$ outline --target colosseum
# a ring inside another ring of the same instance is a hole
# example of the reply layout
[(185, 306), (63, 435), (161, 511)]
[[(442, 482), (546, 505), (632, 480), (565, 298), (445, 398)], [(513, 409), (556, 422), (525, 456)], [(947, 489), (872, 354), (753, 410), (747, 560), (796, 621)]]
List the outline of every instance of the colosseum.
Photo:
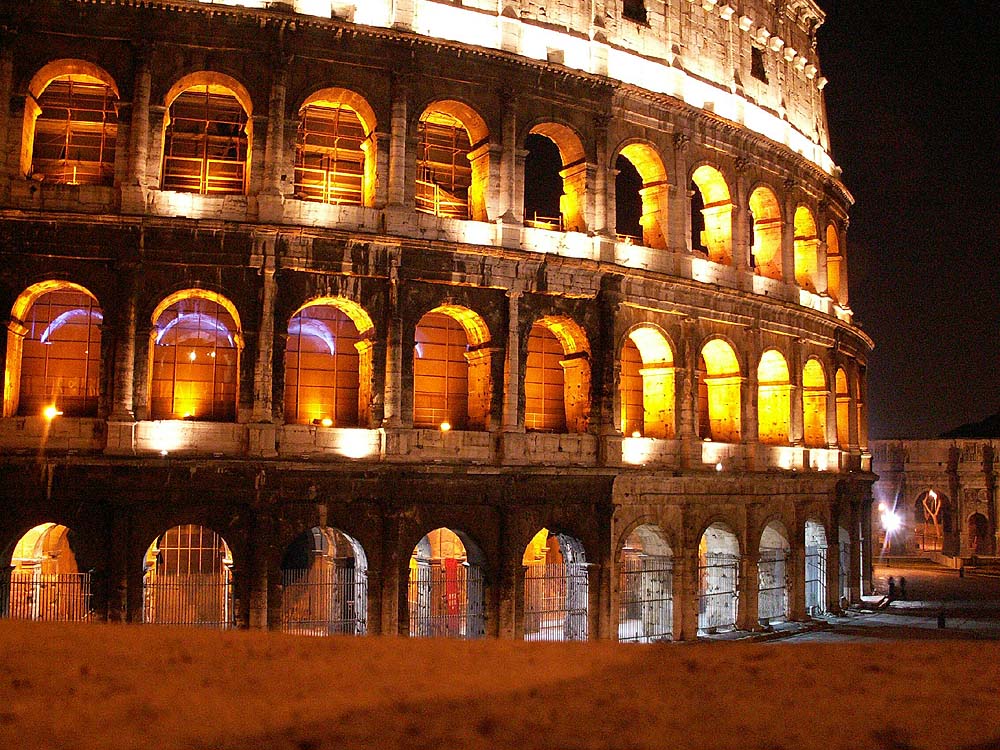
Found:
[(851, 320), (846, 261), (849, 195), (830, 153), (816, 35), (825, 15), (813, 0), (33, 0), (4, 0), (0, 19), (0, 311), (5, 321), (0, 466), (0, 617), (143, 622), (332, 633), (529, 639), (687, 640), (726, 629), (755, 630), (840, 609), (870, 585), (871, 474), (866, 425), (866, 362), (874, 344)]

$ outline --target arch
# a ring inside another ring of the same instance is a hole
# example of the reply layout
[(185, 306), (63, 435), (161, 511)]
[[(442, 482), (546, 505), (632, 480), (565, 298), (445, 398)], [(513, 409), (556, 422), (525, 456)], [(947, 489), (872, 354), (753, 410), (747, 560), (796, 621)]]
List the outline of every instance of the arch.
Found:
[(547, 316), (536, 321), (530, 329), (526, 348), (527, 354), (524, 378), (525, 408), (525, 426), (528, 430), (581, 433), (586, 432), (589, 419), (590, 401), (590, 379), (589, 342), (581, 327), (573, 320), (564, 316)]
[(796, 207), (794, 218), (794, 267), (796, 283), (802, 288), (813, 292), (817, 292), (818, 260), (818, 252), (819, 242), (817, 234), (816, 222), (812, 211), (803, 204)]
[(48, 63), (38, 70), (29, 82), (22, 131), (21, 170), (23, 174), (51, 182), (69, 184), (108, 185), (113, 184), (117, 133), (118, 87), (112, 77), (101, 67), (88, 61), (73, 59), (62, 59)]
[(751, 262), (755, 272), (766, 277), (778, 280), (782, 280), (782, 256), (781, 249), (783, 225), (781, 207), (777, 197), (773, 190), (765, 185), (760, 185), (752, 191), (749, 201), (751, 232)]
[(837, 442), (841, 450), (847, 450), (850, 445), (850, 432), (851, 398), (847, 373), (842, 367), (838, 367), (835, 374), (836, 416)]
[(969, 515), (967, 522), (967, 546), (971, 555), (992, 555), (994, 544), (989, 521), (983, 513), (976, 512)]
[(827, 535), (824, 525), (819, 521), (810, 519), (805, 522), (805, 604), (808, 613), (813, 615), (825, 613), (827, 609)]
[(620, 360), (621, 429), (624, 435), (635, 437), (673, 438), (675, 434), (675, 372), (672, 348), (663, 333), (653, 325), (642, 325), (631, 329), (623, 344)]
[(485, 637), (485, 605), (483, 569), (484, 557), (478, 545), (464, 532), (444, 527), (440, 527), (423, 536), (414, 548), (409, 561), (408, 595), (409, 633), (411, 637), (448, 637), (466, 639)]
[(239, 359), (243, 344), (239, 316), (234, 305), (223, 296), (209, 290), (187, 289), (173, 293), (160, 302), (153, 311), (150, 335), (150, 414), (152, 419), (193, 419), (217, 421), (235, 421), (238, 393)]
[(525, 640), (536, 641), (588, 640), (589, 591), (588, 566), (582, 541), (570, 535), (543, 528), (538, 531), (525, 548), (522, 558), (524, 569), (524, 616), (523, 627)]
[(91, 596), (91, 577), (89, 572), (79, 570), (71, 529), (49, 521), (28, 530), (15, 544), (10, 561), (10, 571), (0, 573), (0, 616), (15, 619), (50, 621), (83, 621), (92, 617)]
[(376, 142), (372, 137), (376, 122), (374, 111), (365, 99), (355, 92), (341, 88), (325, 88), (308, 96), (299, 109), (295, 156), (295, 172), (294, 187), (296, 195), (307, 200), (336, 204), (360, 205), (371, 206), (374, 202), (376, 155)]
[(491, 406), (492, 384), (489, 330), (481, 316), (470, 309), (447, 302), (426, 313), (417, 324), (414, 333), (414, 359), (413, 372), (414, 426), (447, 429), (487, 429)]
[(97, 415), (100, 387), (102, 310), (95, 296), (83, 286), (63, 280), (47, 280), (30, 285), (14, 300), (8, 325), (3, 416), (38, 415), (51, 406), (56, 413), (72, 416), (93, 416)]
[(729, 526), (721, 522), (715, 522), (706, 527), (700, 538), (698, 548), (699, 587), (699, 631), (714, 632), (735, 628), (738, 617), (740, 553), (739, 539)]
[(803, 419), (804, 441), (807, 448), (823, 448), (827, 446), (826, 426), (827, 422), (827, 387), (825, 371), (821, 362), (815, 357), (810, 357), (803, 368), (802, 381)]
[[(657, 151), (647, 143), (635, 142), (621, 148), (615, 165), (619, 172), (616, 182), (617, 231), (619, 235), (635, 236), (630, 231), (623, 231), (623, 222), (633, 229), (634, 224), (639, 227), (641, 234), (638, 238), (644, 246), (661, 249), (666, 248), (668, 205), (668, 189), (666, 169)], [(638, 186), (632, 185), (626, 178), (629, 170), (624, 170), (623, 159), (632, 167), (639, 177)], [(635, 216), (634, 223), (629, 217)]]
[[(587, 164), (583, 144), (577, 132), (565, 124), (554, 122), (544, 122), (535, 125), (529, 130), (526, 140), (524, 212), (526, 225), (539, 228), (579, 232), (586, 232)], [(541, 181), (561, 186), (561, 194), (536, 194), (532, 191), (534, 184)], [(558, 153), (558, 160), (545, 154), (546, 140), (554, 145)], [(556, 197), (558, 201), (558, 216), (553, 216)]]
[(484, 120), (477, 112), (464, 103), (452, 100), (441, 100), (429, 104), (421, 114), (418, 123), (418, 151), (415, 201), (417, 210), (438, 216), (479, 221), (488, 221), (486, 201), (490, 171), (488, 142), (489, 132)]
[(183, 524), (169, 529), (155, 539), (148, 548), (143, 561), (143, 622), (152, 624), (187, 625), (225, 629), (235, 627), (235, 607), (232, 584), (233, 557), (228, 544), (220, 535), (208, 527), (192, 524)]
[(720, 442), (739, 442), (741, 433), (741, 416), (742, 378), (739, 361), (732, 346), (721, 338), (712, 338), (704, 344), (699, 355), (698, 378), (699, 436), (705, 439)]
[(791, 384), (787, 363), (782, 353), (775, 349), (768, 349), (762, 355), (757, 369), (758, 383), (758, 438), (763, 444), (780, 445), (789, 444), (791, 405)]
[(841, 254), (839, 234), (837, 227), (832, 223), (828, 223), (826, 230), (826, 237), (827, 256), (826, 260), (827, 270), (827, 294), (837, 303), (846, 303), (846, 290), (842, 288), (842, 280), (845, 261)]
[(286, 422), (341, 427), (355, 427), (367, 425), (369, 421), (373, 368), (371, 335), (374, 329), (370, 318), (361, 306), (342, 297), (318, 297), (301, 306), (290, 318), (284, 357), (284, 414)]
[(726, 265), (732, 265), (732, 211), (733, 207), (729, 188), (725, 178), (717, 168), (708, 164), (702, 164), (693, 170), (689, 187), (691, 198), (691, 249), (704, 251), (712, 261)]
[(655, 524), (645, 523), (636, 527), (627, 537), (619, 554), (619, 612), (618, 633), (620, 642), (646, 643), (671, 640), (673, 631), (673, 555), (671, 547), (661, 529)]
[(773, 621), (788, 618), (788, 572), (787, 561), (790, 548), (788, 531), (781, 521), (772, 520), (763, 529), (759, 544), (758, 567), (758, 618), (761, 623), (768, 624)]
[(183, 77), (173, 85), (164, 98), (167, 114), (164, 120), (164, 142), (161, 175), (161, 189), (202, 194), (241, 194), (245, 192), (251, 156), (253, 107), (249, 94), (243, 85), (228, 75), (211, 71), (200, 71)]
[(339, 530), (324, 526), (308, 529), (295, 538), (284, 553), (281, 565), (282, 585), (280, 625), (283, 632), (304, 635), (329, 635), (338, 634), (361, 635), (366, 634), (368, 605), (367, 592), (367, 557), (360, 542)]

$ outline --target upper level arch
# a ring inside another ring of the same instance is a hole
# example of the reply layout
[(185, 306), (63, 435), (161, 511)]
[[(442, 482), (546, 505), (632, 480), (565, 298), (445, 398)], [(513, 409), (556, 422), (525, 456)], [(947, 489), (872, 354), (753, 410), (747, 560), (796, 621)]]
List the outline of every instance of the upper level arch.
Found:
[(417, 210), (438, 216), (479, 221), (488, 221), (486, 201), (490, 171), (488, 142), (490, 135), (486, 122), (477, 111), (465, 103), (453, 99), (433, 101), (424, 108), (418, 119), (417, 128), (418, 145), (415, 202)]
[(841, 252), (840, 237), (837, 227), (832, 222), (827, 224), (825, 236), (826, 241), (827, 293), (833, 301), (842, 304), (847, 304), (847, 292), (844, 280), (846, 265), (846, 261)]
[[(644, 246), (663, 249), (666, 245), (669, 189), (666, 169), (659, 154), (653, 146), (644, 142), (630, 142), (620, 148), (613, 166), (617, 172), (615, 186), (616, 214), (616, 231), (619, 235), (634, 236), (634, 223), (638, 224), (640, 234), (638, 238)], [(639, 176), (638, 185), (630, 178), (628, 166)]]
[(791, 408), (791, 383), (787, 362), (783, 354), (776, 349), (767, 349), (762, 355), (757, 369), (758, 389), (758, 436), (761, 443), (775, 445), (783, 445), (789, 442)]
[(815, 218), (812, 210), (806, 206), (801, 204), (796, 207), (794, 215), (794, 262), (796, 283), (802, 288), (813, 292), (817, 292), (817, 283), (819, 263), (818, 255), (819, 243)]
[(674, 438), (676, 430), (676, 404), (675, 373), (673, 349), (664, 333), (657, 327), (650, 324), (643, 324), (630, 329), (621, 347), (619, 381), (621, 413), (621, 431), (625, 436), (640, 437)]
[(751, 237), (750, 259), (755, 272), (765, 277), (782, 280), (782, 254), (781, 250), (783, 225), (781, 205), (775, 191), (769, 186), (762, 184), (755, 187), (750, 195), (749, 202)]
[(827, 446), (826, 427), (827, 423), (827, 380), (826, 373), (821, 361), (816, 357), (809, 357), (803, 369), (802, 381), (803, 425), (804, 439), (806, 447), (815, 448), (822, 448)]
[(836, 423), (837, 441), (841, 449), (847, 449), (851, 444), (850, 423), (852, 410), (851, 405), (852, 401), (848, 375), (844, 367), (838, 367), (835, 374)]
[(733, 345), (721, 337), (711, 337), (702, 345), (698, 359), (698, 417), (699, 437), (718, 442), (739, 442), (741, 431), (742, 374), (740, 363)]
[(540, 318), (533, 323), (529, 332), (526, 349), (527, 355), (524, 377), (525, 409), (525, 427), (530, 430), (579, 433), (586, 432), (589, 419), (590, 401), (590, 344), (582, 328), (571, 317), (552, 315)]
[[(569, 126), (560, 122), (544, 121), (532, 126), (525, 139), (524, 210), (525, 221), (529, 226), (566, 231), (584, 232), (587, 228), (587, 165), (585, 148), (579, 134)], [(540, 185), (547, 186), (542, 190), (536, 189)], [(552, 215), (557, 207), (558, 215)], [(552, 151), (553, 145), (558, 154)], [(554, 194), (561, 187), (561, 192)]]
[(732, 211), (733, 207), (729, 185), (718, 167), (705, 163), (692, 170), (689, 184), (690, 206), (691, 249), (704, 251), (712, 261), (726, 265), (732, 265)]

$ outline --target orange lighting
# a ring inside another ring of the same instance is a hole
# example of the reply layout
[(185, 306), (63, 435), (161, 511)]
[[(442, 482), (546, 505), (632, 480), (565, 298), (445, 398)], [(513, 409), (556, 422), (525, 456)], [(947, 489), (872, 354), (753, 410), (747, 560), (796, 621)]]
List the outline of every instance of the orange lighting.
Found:
[(333, 427), (333, 421), (330, 417), (326, 417), (320, 420), (320, 424), (324, 427)]
[(42, 413), (45, 419), (52, 421), (54, 418), (63, 414), (63, 412), (57, 409), (57, 407), (53, 404), (44, 408)]
[(634, 438), (638, 438), (642, 437), (640, 431), (636, 430), (637, 431), (633, 431), (632, 436)]
[(440, 429), (442, 432), (446, 432), (451, 430), (451, 425), (448, 421), (443, 421), (440, 425)]

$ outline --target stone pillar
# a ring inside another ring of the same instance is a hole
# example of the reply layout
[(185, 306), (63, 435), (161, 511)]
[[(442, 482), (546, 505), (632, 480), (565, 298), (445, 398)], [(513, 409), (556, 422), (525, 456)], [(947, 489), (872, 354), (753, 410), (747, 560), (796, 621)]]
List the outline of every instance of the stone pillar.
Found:
[(759, 535), (756, 543), (747, 542), (747, 553), (741, 557), (741, 582), (739, 596), (739, 607), (738, 628), (742, 630), (759, 630), (759, 578), (758, 574), (759, 556)]
[(150, 363), (153, 330), (150, 321), (146, 320), (141, 321), (137, 319), (134, 342), (134, 350), (133, 401), (132, 406), (136, 421), (150, 419)]
[(681, 441), (681, 466), (685, 468), (690, 466), (693, 461), (696, 466), (700, 464), (700, 441), (698, 433), (698, 376), (697, 365), (700, 354), (699, 343), (698, 318), (684, 318), (682, 325), (681, 351), (683, 358), (683, 366), (677, 369), (677, 412), (680, 418), (678, 435)]
[[(679, 591), (675, 590), (675, 598), (674, 605), (675, 609), (680, 610), (680, 627), (679, 631), (675, 629), (675, 640), (686, 641), (697, 640), (699, 616), (699, 573), (698, 540), (687, 539), (689, 530), (685, 521), (685, 535), (686, 543), (681, 555), (675, 558), (675, 565), (679, 565), (679, 570), (675, 570), (675, 583), (679, 578), (681, 585)], [(675, 621), (679, 618), (675, 614)]]
[(149, 165), (151, 76), (151, 64), (152, 48), (148, 45), (141, 45), (134, 50), (134, 57), (136, 70), (135, 74), (128, 147), (127, 171), (122, 187), (122, 212), (140, 214), (145, 212), (145, 190)]
[[(268, 570), (269, 564), (268, 555), (272, 540), (272, 522), (268, 511), (255, 508), (251, 513), (251, 532), (249, 536), (248, 595), (248, 628), (254, 630), (267, 630), (269, 626), (269, 581)], [(257, 486), (258, 494), (262, 488), (264, 471), (258, 473)], [(279, 625), (280, 621), (273, 624)]]
[(523, 205), (523, 188), (518, 195), (517, 164), (517, 104), (516, 95), (511, 91), (505, 89), (501, 103), (501, 151), (499, 165), (499, 195), (498, 216), (505, 223), (520, 223), (522, 219)]
[(608, 142), (608, 127), (612, 118), (608, 115), (599, 115), (594, 117), (594, 128), (596, 163), (594, 170), (593, 220), (588, 224), (596, 234), (614, 238), (616, 225), (614, 192), (615, 182), (610, 165), (610, 150)]
[(10, 105), (13, 83), (13, 53), (14, 33), (7, 32), (0, 35), (0, 178), (5, 178), (9, 173), (7, 156), (8, 134), (11, 123), (9, 115), (11, 109)]
[(388, 205), (404, 205), (406, 197), (408, 122), (408, 110), (409, 88), (407, 80), (402, 77), (394, 77), (392, 89), (388, 181)]
[(840, 253), (838, 260), (839, 286), (839, 302), (842, 307), (849, 307), (849, 286), (847, 254), (847, 230), (849, 222), (845, 218), (843, 230), (838, 232), (839, 247)]
[(741, 442), (753, 448), (759, 441), (759, 423), (758, 414), (759, 384), (757, 366), (759, 359), (759, 348), (755, 347), (751, 350), (755, 359), (751, 360), (748, 355), (746, 364), (747, 372), (741, 383), (741, 427), (740, 431)]
[(670, 182), (668, 231), (667, 246), (669, 250), (680, 253), (690, 252), (690, 207), (687, 149), (690, 139), (688, 135), (678, 132), (673, 135), (674, 165), (668, 176)]
[(5, 378), (3, 384), (3, 417), (11, 417), (16, 415), (19, 399), (21, 362), (24, 339), (28, 332), (27, 328), (19, 321), (11, 317), (5, 327), (6, 331), (0, 332), (2, 339), (0, 345), (3, 349), (3, 357)]
[[(388, 177), (390, 170), (391, 134), (377, 131), (371, 134), (368, 142), (374, 145), (374, 160), (375, 165), (373, 178), (374, 182), (373, 196), (371, 205), (375, 208), (382, 208), (389, 202), (389, 182)], [(372, 158), (371, 152), (366, 152), (366, 159)]]
[(841, 612), (840, 601), (841, 596), (840, 581), (840, 557), (839, 526), (835, 523), (833, 527), (833, 535), (827, 529), (827, 550), (826, 583), (827, 599), (825, 606), (827, 612), (836, 613)]
[(269, 100), (265, 139), (263, 194), (280, 196), (282, 192), (281, 176), (285, 146), (284, 140), (286, 107), (286, 95), (290, 58), (282, 57), (272, 68), (272, 79)]
[(512, 289), (507, 292), (508, 302), (508, 330), (506, 352), (505, 377), (506, 387), (503, 416), (503, 431), (508, 432), (524, 432), (524, 427), (519, 408), (521, 388), (519, 322), (519, 314), (520, 300), (522, 293), (519, 289)]
[(746, 159), (737, 159), (736, 169), (737, 174), (733, 199), (732, 214), (732, 261), (736, 271), (738, 288), (746, 290), (752, 289), (753, 281), (753, 272), (750, 266), (751, 251), (749, 225), (748, 220), (749, 202), (746, 175), (749, 164)]
[(261, 317), (258, 323), (257, 351), (254, 373), (252, 421), (268, 423), (273, 421), (272, 406), (272, 384), (274, 345), (274, 320), (277, 286), (275, 275), (275, 261), (277, 234), (257, 234), (254, 239), (255, 249), (251, 264), (259, 267), (262, 280), (262, 294)]
[(837, 431), (837, 404), (836, 383), (837, 361), (832, 354), (826, 357), (824, 363), (826, 372), (827, 386), (826, 413), (826, 441), (829, 448), (839, 448), (839, 443)]
[(563, 193), (560, 199), (560, 211), (562, 216), (564, 232), (586, 232), (588, 228), (588, 223), (593, 217), (593, 187), (595, 179), (595, 166), (582, 161), (561, 169), (559, 173), (563, 181)]
[(248, 171), (245, 178), (244, 195), (259, 195), (264, 191), (265, 183), (264, 175), (268, 157), (267, 149), (268, 129), (269, 118), (265, 115), (254, 114), (248, 121), (248, 158), (247, 167)]
[(401, 260), (399, 250), (389, 250), (389, 282), (388, 286), (387, 323), (385, 381), (384, 426), (399, 428), (402, 424), (402, 323), (399, 294), (399, 265)]
[(119, 300), (123, 301), (121, 319), (116, 330), (112, 331), (114, 343), (111, 411), (109, 417), (110, 421), (130, 422), (134, 420), (133, 404), (136, 346), (137, 267), (131, 264), (126, 267), (120, 267), (118, 271), (120, 284), (119, 289), (120, 293)]
[(787, 190), (783, 210), (783, 218), (781, 238), (781, 259), (782, 281), (787, 284), (792, 285), (796, 284), (795, 267), (795, 252), (794, 248), (795, 236), (794, 216), (795, 206), (790, 189), (786, 183)]
[(161, 164), (163, 153), (163, 139), (166, 122), (167, 110), (165, 106), (151, 104), (149, 108), (149, 138), (145, 174), (148, 188), (160, 188), (162, 180), (161, 169)]
[(802, 339), (798, 339), (791, 352), (790, 362), (788, 363), (790, 379), (789, 398), (790, 411), (789, 434), (789, 444), (798, 446), (804, 444), (804, 409), (803, 398), (804, 388), (802, 380), (803, 376), (803, 370), (801, 352), (801, 348), (806, 342)]
[(789, 554), (787, 559), (789, 610), (789, 619), (793, 621), (807, 621), (805, 602), (805, 581), (806, 571), (804, 526), (799, 513), (796, 513), (796, 528), (789, 531), (791, 537)]
[(105, 586), (106, 609), (104, 613), (108, 622), (118, 623), (127, 621), (128, 608), (129, 566), (131, 545), (129, 516), (121, 507), (112, 506), (110, 514), (109, 533), (107, 541), (107, 568), (104, 582)]
[[(408, 635), (407, 623), (403, 623), (400, 616), (403, 607), (407, 606), (406, 580), (401, 578), (402, 562), (399, 548), (401, 532), (401, 519), (395, 513), (386, 517), (383, 526), (381, 584), (382, 584), (381, 635)], [(373, 611), (369, 616), (375, 616)]]

